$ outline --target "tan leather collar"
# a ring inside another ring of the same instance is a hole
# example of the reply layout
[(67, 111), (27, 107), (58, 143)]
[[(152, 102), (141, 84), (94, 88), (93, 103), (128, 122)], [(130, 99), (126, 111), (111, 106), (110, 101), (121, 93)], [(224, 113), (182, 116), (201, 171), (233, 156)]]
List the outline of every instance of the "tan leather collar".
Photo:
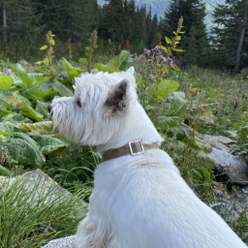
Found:
[(135, 141), (130, 141), (129, 143), (118, 148), (107, 150), (102, 156), (102, 160), (105, 161), (120, 157), (122, 156), (129, 155), (135, 156), (138, 155), (145, 153), (146, 150), (155, 149), (159, 149), (159, 147), (157, 143), (149, 144), (143, 144), (142, 141), (138, 140), (133, 140)]

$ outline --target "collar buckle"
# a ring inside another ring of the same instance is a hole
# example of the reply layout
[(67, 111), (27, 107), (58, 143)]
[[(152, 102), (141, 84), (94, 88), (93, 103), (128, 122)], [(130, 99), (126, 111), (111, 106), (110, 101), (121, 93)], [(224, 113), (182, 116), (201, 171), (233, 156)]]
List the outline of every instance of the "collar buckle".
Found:
[[(130, 152), (132, 156), (141, 155), (139, 154), (144, 154), (145, 152), (143, 144), (144, 143), (140, 140), (135, 140), (131, 141), (128, 143)], [(132, 144), (136, 144), (134, 143), (139, 143), (141, 150), (140, 152), (134, 152), (134, 150), (132, 146)]]

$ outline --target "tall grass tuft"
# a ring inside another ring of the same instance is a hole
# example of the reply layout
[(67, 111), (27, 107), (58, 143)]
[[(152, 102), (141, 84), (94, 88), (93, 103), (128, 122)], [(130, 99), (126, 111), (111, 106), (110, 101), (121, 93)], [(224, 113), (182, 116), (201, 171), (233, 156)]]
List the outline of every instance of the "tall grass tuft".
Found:
[(12, 184), (10, 180), (0, 191), (0, 248), (33, 248), (40, 247), (53, 239), (74, 234), (79, 222), (83, 217), (84, 213), (84, 204), (81, 198), (83, 193), (77, 193), (73, 195), (68, 195), (68, 191), (60, 192), (55, 188), (50, 187), (45, 190), (40, 190), (41, 187), (45, 187), (39, 182), (30, 186), (30, 182), (17, 180)]

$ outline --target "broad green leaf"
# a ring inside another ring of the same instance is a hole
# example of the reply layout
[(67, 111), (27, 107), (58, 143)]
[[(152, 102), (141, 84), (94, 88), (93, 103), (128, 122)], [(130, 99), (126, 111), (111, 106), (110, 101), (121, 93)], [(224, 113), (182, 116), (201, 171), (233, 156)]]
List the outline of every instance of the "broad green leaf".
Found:
[(1, 132), (5, 132), (9, 134), (11, 134), (15, 131), (16, 131), (15, 125), (12, 124), (8, 122), (0, 122), (0, 130)]
[(130, 52), (123, 50), (122, 50), (120, 54), (110, 61), (110, 63), (114, 66), (115, 66), (121, 70), (121, 71), (125, 71), (129, 69), (132, 65), (133, 60), (130, 56)]
[(80, 57), (79, 62), (83, 64), (87, 64), (87, 59), (85, 58), (81, 58)]
[(110, 64), (106, 64), (106, 65), (100, 63), (96, 63), (94, 66), (95, 68), (102, 72), (106, 72), (111, 73), (116, 72), (120, 72), (121, 70), (117, 67)]
[(9, 141), (4, 143), (4, 145), (8, 150), (9, 153), (11, 157), (12, 158), (22, 164), (31, 165), (35, 167), (35, 166), (39, 166), (45, 163), (45, 158), (43, 154), (34, 146), (25, 140), (23, 139), (17, 138), (13, 138)]
[(7, 109), (9, 110), (16, 109), (20, 109), (20, 104), (22, 101), (18, 98), (15, 96), (8, 96), (4, 97), (2, 101), (2, 105)]
[(169, 38), (165, 36), (165, 40), (167, 44), (171, 44), (172, 42), (170, 38), (169, 40)]
[(21, 114), (13, 112), (14, 113), (11, 113), (7, 115), (2, 118), (1, 119), (2, 122), (10, 121), (13, 122), (22, 122), (26, 119)]
[(6, 96), (12, 95), (11, 92), (5, 90), (1, 90), (0, 88), (0, 99)]
[(39, 48), (41, 49), (38, 50), (45, 50), (49, 47), (46, 45), (45, 45)]
[(73, 92), (62, 84), (58, 82), (54, 82), (53, 89), (57, 92), (62, 96), (66, 96), (69, 97), (74, 95)]
[(33, 82), (35, 82), (36, 85), (40, 85), (42, 83), (46, 80), (47, 80), (47, 76), (45, 76), (41, 73), (29, 73), (28, 75), (29, 79)]
[(160, 116), (158, 117), (159, 121), (159, 129), (162, 130), (167, 130), (172, 128), (177, 127), (182, 123), (182, 121), (179, 117), (175, 116)]
[(33, 86), (32, 82), (29, 78), (26, 70), (19, 64), (18, 63), (16, 67), (17, 75), (22, 81), (26, 88), (32, 88)]
[(119, 55), (115, 57), (105, 65), (100, 63), (95, 64), (95, 69), (96, 67), (99, 71), (112, 73), (114, 72), (125, 71), (131, 67), (132, 65), (133, 60), (130, 56), (130, 53), (127, 51), (123, 50)]
[(29, 88), (23, 93), (27, 93), (28, 97), (28, 98), (33, 99), (37, 99), (41, 101), (44, 101), (44, 98), (47, 96), (45, 92), (44, 92), (39, 88), (35, 85), (31, 88)]
[(24, 115), (30, 118), (39, 122), (43, 120), (43, 115), (42, 115), (38, 113), (31, 107), (24, 102), (21, 102), (21, 106), (26, 110), (27, 110), (27, 112), (23, 112), (23, 116)]
[(176, 88), (177, 90), (180, 85), (177, 81), (170, 79), (166, 79), (162, 81), (161, 81), (158, 86), (158, 89), (165, 89), (173, 92), (174, 90), (175, 92)]
[(170, 94), (168, 90), (161, 85), (161, 86), (158, 87), (157, 93), (156, 95), (158, 99), (163, 100), (164, 100), (168, 97), (169, 97)]
[(2, 117), (7, 115), (11, 113), (12, 112), (4, 109), (0, 109), (0, 118), (2, 118)]
[(65, 143), (58, 139), (50, 136), (47, 136), (38, 141), (39, 144), (41, 148), (41, 152), (45, 155), (47, 155), (54, 151), (55, 151), (62, 147), (65, 147), (66, 145)]
[(171, 115), (176, 116), (184, 117), (182, 116), (184, 116), (186, 111), (186, 107), (187, 101), (185, 99), (179, 98), (175, 98), (173, 101), (171, 108), (172, 112), (171, 111)]
[(183, 92), (173, 92), (174, 99), (179, 99), (177, 98), (184, 99), (185, 99), (185, 93)]
[(16, 126), (20, 129), (26, 130), (26, 132), (32, 132), (34, 134), (38, 135), (42, 135), (51, 134), (53, 129), (53, 126), (52, 121), (42, 121), (44, 122), (32, 123), (33, 124), (23, 123)]
[(48, 118), (50, 118), (50, 116), (48, 112), (47, 108), (49, 104), (50, 103), (45, 102), (41, 102), (37, 100), (37, 104), (35, 110), (37, 112)]
[(13, 84), (14, 82), (14, 81), (11, 77), (0, 75), (0, 89), (3, 90), (9, 90)]
[(25, 140), (27, 142), (37, 149), (39, 150), (40, 148), (39, 144), (28, 135), (26, 133), (18, 132), (14, 132), (12, 136), (13, 138), (17, 138)]
[(73, 82), (74, 82), (74, 78), (79, 76), (80, 75), (80, 71), (77, 69), (72, 67), (72, 66), (65, 58), (62, 63), (63, 63), (64, 67), (66, 70), (66, 71), (70, 77), (72, 81)]

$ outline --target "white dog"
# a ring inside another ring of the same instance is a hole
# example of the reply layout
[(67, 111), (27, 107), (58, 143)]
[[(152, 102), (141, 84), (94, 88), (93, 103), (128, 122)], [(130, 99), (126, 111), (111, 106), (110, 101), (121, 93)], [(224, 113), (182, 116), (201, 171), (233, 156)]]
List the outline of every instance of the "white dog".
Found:
[(157, 147), (163, 140), (139, 103), (137, 98), (134, 74), (134, 69), (130, 68), (127, 72), (108, 74), (109, 73), (85, 74), (76, 80), (75, 93), (73, 97), (55, 98), (49, 108), (55, 128), (66, 137), (85, 145), (96, 145), (104, 161), (96, 168), (95, 175), (94, 190), (90, 198), (90, 208), (87, 217), (80, 223), (77, 233), (78, 247), (83, 248), (243, 248), (247, 247), (223, 220), (220, 216), (199, 199), (184, 181), (169, 155)]

